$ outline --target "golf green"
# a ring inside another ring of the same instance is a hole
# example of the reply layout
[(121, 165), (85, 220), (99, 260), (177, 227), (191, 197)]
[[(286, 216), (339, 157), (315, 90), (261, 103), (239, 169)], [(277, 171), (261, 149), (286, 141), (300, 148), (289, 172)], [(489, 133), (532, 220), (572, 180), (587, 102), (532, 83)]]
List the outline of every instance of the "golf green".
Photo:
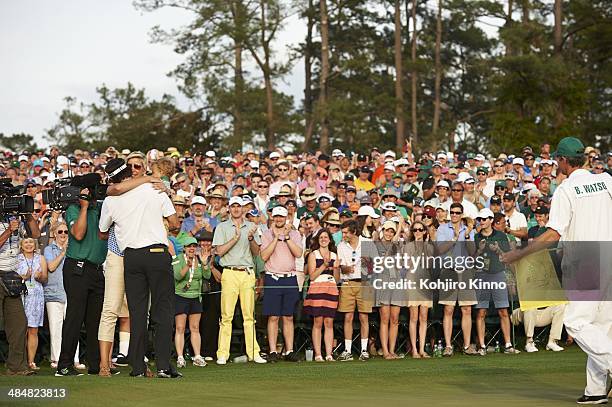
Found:
[[(518, 355), (490, 354), (484, 357), (456, 355), (451, 358), (419, 360), (407, 359), (390, 361), (374, 358), (367, 362), (302, 362), (298, 363), (282, 362), (267, 365), (243, 364), (213, 365), (202, 368), (190, 366), (181, 370), (184, 375), (182, 379), (149, 379), (128, 377), (129, 368), (121, 368), (121, 374), (110, 378), (87, 376), (65, 378), (54, 377), (48, 365), (43, 366), (37, 375), (32, 377), (0, 377), (0, 405), (19, 405), (108, 406), (242, 405), (341, 406), (458, 406), (571, 406), (582, 393), (585, 380), (585, 355), (574, 345), (560, 353), (541, 351), (535, 354), (522, 353)], [(9, 388), (66, 388), (66, 398), (53, 400), (34, 399), (10, 401), (6, 394)]]

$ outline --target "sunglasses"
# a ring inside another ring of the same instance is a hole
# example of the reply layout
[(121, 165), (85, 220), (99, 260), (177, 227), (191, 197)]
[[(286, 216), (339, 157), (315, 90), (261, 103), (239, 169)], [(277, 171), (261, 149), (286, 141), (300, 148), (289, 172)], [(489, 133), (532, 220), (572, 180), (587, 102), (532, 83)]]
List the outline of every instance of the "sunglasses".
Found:
[(136, 164), (132, 163), (133, 164), (128, 164), (128, 166), (129, 166), (133, 169), (139, 170), (143, 168), (144, 167), (140, 164)]
[(194, 248), (197, 247), (197, 244), (191, 244), (184, 247), (190, 248)]
[(258, 188), (268, 188), (268, 185), (266, 184), (262, 184), (258, 185)]
[(477, 221), (482, 221), (491, 220), (494, 218), (492, 217), (487, 217), (485, 218), (476, 218)]
[(38, 208), (39, 209), (34, 209), (34, 213), (41, 213), (42, 210)]
[(463, 192), (463, 189), (452, 189), (452, 192)]
[(494, 165), (494, 168), (499, 168), (503, 167), (503, 165)]
[(68, 234), (68, 230), (58, 230), (57, 229), (56, 234), (66, 234), (66, 235)]
[(503, 201), (508, 202), (513, 202), (514, 200), (515, 199), (510, 199), (504, 198)]
[(87, 164), (83, 164), (79, 166), (81, 167), (79, 168), (88, 168), (91, 166)]
[(422, 217), (424, 219), (433, 219), (433, 218), (432, 216), (423, 214)]
[(494, 190), (505, 190), (506, 188), (507, 187), (498, 186), (494, 188), (496, 189)]
[(447, 187), (440, 186), (440, 187), (437, 188), (440, 189), (444, 189), (448, 191), (450, 189)]
[(201, 177), (202, 176), (207, 175), (211, 175), (211, 172), (200, 172)]
[(290, 170), (287, 168), (282, 167), (278, 169), (280, 172), (287, 172)]
[(412, 229), (412, 232), (424, 232), (424, 229), (422, 228), (416, 228)]
[(463, 212), (457, 211), (450, 211), (450, 214), (453, 215), (462, 215)]
[(27, 189), (36, 188), (36, 186), (34, 185), (29, 185), (28, 184)]

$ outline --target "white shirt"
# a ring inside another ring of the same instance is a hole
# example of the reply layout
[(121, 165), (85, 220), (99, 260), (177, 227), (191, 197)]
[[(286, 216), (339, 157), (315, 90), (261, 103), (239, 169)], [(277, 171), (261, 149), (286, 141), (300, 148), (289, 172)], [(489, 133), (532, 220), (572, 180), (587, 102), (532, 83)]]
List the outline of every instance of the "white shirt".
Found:
[(337, 248), (338, 257), (340, 261), (340, 266), (354, 266), (354, 269), (352, 273), (348, 274), (341, 273), (341, 279), (344, 280), (358, 279), (362, 277), (360, 264), (361, 262), (361, 255), (362, 239), (360, 236), (357, 248), (353, 249), (353, 247), (348, 243), (344, 241), (340, 242)]
[(511, 216), (506, 215), (508, 222), (510, 230), (517, 231), (515, 230), (520, 230), (522, 228), (527, 228), (528, 225), (527, 222), (525, 215), (517, 210), (515, 207)]
[(168, 244), (167, 233), (163, 223), (163, 218), (168, 217), (176, 213), (171, 201), (165, 193), (160, 193), (154, 189), (150, 183), (146, 183), (119, 196), (109, 196), (103, 201), (99, 224), (100, 232), (107, 232), (112, 224), (115, 223), (115, 233), (120, 250), (123, 251), (127, 248), (137, 249), (156, 244)]

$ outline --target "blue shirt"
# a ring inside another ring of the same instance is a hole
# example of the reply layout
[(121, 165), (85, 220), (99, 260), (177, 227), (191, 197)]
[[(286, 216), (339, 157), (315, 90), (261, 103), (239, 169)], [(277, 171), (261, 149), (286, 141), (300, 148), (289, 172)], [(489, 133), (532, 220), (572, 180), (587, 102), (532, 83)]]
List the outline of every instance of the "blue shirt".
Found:
[[(436, 242), (449, 242), (454, 240), (455, 232), (451, 222), (449, 222), (439, 226), (437, 230), (436, 237)], [(465, 243), (456, 244), (447, 252), (445, 257), (464, 257), (468, 255), (468, 252)], [(467, 226), (462, 222), (457, 242), (474, 241), (475, 232), (473, 229), (469, 235), (469, 239), (464, 238), (467, 230)]]
[(124, 254), (120, 249), (118, 245), (114, 230), (114, 224), (109, 230), (108, 240), (107, 242), (108, 246), (108, 250), (117, 255), (121, 257), (125, 256), (124, 255)]
[[(65, 256), (54, 272), (48, 271), (48, 279), (44, 286), (44, 296), (45, 302), (55, 302), (66, 303), (66, 295), (63, 284), (63, 268)], [(44, 256), (48, 264), (49, 263), (58, 257), (63, 250), (54, 242), (44, 248)]]

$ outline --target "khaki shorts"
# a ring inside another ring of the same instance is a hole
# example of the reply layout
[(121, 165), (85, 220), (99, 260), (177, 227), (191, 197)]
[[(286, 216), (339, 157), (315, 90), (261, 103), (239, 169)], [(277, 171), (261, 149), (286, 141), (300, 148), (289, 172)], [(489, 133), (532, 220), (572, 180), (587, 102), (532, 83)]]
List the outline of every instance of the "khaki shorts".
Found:
[(347, 281), (342, 284), (340, 290), (338, 312), (354, 312), (356, 307), (359, 313), (371, 313), (373, 305), (373, 294), (372, 287), (365, 285), (367, 284), (359, 281)]
[[(478, 304), (477, 295), (475, 289), (451, 289), (447, 290), (439, 290), (439, 299), (438, 303), (442, 305), (449, 305), (470, 306)], [(446, 280), (450, 280), (454, 282), (461, 281), (467, 281), (471, 278), (473, 278), (473, 274), (471, 271), (467, 271), (458, 276), (453, 270), (442, 270), (441, 272), (440, 279), (444, 281)]]
[(104, 341), (111, 342), (114, 340), (115, 326), (117, 318), (129, 317), (127, 301), (125, 293), (124, 274), (123, 257), (117, 255), (108, 250), (104, 268), (105, 280), (104, 302), (101, 316), (98, 334), (98, 339)]

